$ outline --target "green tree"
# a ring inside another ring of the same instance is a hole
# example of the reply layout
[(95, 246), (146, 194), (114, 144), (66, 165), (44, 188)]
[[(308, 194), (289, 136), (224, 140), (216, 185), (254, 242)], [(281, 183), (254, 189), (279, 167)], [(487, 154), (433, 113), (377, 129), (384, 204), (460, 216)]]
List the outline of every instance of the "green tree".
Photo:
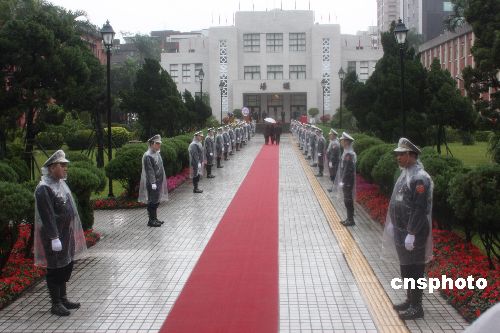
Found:
[(445, 126), (449, 126), (456, 129), (460, 129), (464, 131), (472, 131), (474, 124), (474, 115), (471, 102), (466, 98), (462, 97), (455, 83), (450, 74), (447, 70), (442, 70), (439, 60), (435, 58), (427, 75), (426, 90), (426, 100), (427, 111), (431, 125), (435, 127), (436, 138), (434, 143), (436, 144), (438, 153), (441, 154), (441, 144), (446, 145), (447, 151), (449, 151), (445, 135)]
[(145, 59), (153, 59), (157, 61), (161, 61), (161, 51), (159, 42), (158, 38), (155, 38), (147, 35), (137, 34), (133, 35), (135, 36), (130, 36), (126, 37), (127, 42), (133, 43), (137, 47), (139, 54), (139, 63), (144, 65)]
[(174, 136), (182, 132), (187, 127), (187, 112), (184, 104), (175, 84), (168, 73), (160, 66), (159, 62), (151, 59), (145, 59), (145, 63), (137, 73), (137, 78), (135, 83), (133, 92), (124, 97), (123, 104), (124, 109), (128, 112), (138, 114), (138, 120), (143, 130), (141, 134), (142, 139), (146, 139), (157, 133), (167, 136)]
[(33, 125), (35, 117), (45, 113), (49, 104), (55, 101), (66, 109), (84, 109), (91, 110), (95, 105), (95, 96), (102, 92), (103, 72), (102, 68), (85, 43), (80, 37), (82, 24), (75, 19), (80, 16), (82, 12), (70, 12), (44, 1), (32, 0), (10, 1), (8, 18), (4, 19), (0, 27), (0, 70), (7, 81), (8, 89), (0, 95), (0, 105), (7, 104), (8, 108), (1, 111), (2, 115), (9, 112), (25, 113), (26, 127), (26, 142), (25, 155), (28, 163), (31, 167), (33, 144), (38, 129)]

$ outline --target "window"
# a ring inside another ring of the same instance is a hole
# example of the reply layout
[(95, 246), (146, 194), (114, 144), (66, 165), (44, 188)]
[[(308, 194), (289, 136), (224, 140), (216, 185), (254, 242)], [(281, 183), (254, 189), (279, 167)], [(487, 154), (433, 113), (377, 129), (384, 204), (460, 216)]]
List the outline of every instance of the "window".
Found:
[(199, 82), (200, 81), (199, 78), (199, 73), (203, 66), (201, 63), (196, 63), (195, 66), (195, 82)]
[(260, 52), (260, 34), (256, 33), (251, 33), (253, 34), (243, 34), (243, 38), (244, 52)]
[(306, 34), (304, 33), (290, 33), (289, 36), (289, 51), (296, 52), (304, 52), (306, 49)]
[(251, 107), (256, 107), (260, 106), (260, 95), (246, 95), (246, 101), (247, 99), (246, 106)]
[(247, 80), (258, 80), (261, 78), (260, 73), (260, 66), (244, 66), (244, 79)]
[(267, 79), (282, 79), (283, 77), (283, 66), (281, 65), (268, 65), (267, 68)]
[(183, 64), (182, 67), (182, 82), (185, 83), (189, 83), (191, 78), (190, 65), (191, 64)]
[(360, 64), (360, 71), (359, 75), (360, 81), (364, 81), (368, 79), (369, 73), (369, 65), (368, 61), (361, 61)]
[(178, 65), (176, 64), (170, 64), (170, 75), (172, 79), (175, 83), (178, 83)]
[(267, 52), (270, 53), (278, 53), (282, 52), (283, 48), (283, 34), (281, 33), (267, 33), (266, 36), (266, 44)]
[(289, 78), (292, 79), (306, 79), (306, 66), (304, 65), (290, 65), (289, 70)]
[(356, 72), (356, 61), (348, 61), (347, 72), (347, 73), (352, 72)]

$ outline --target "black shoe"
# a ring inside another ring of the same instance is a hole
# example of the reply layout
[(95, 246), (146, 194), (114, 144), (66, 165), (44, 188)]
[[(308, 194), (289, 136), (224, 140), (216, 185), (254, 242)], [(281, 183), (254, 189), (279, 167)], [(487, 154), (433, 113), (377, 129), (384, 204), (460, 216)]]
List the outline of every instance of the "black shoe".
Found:
[(407, 310), (410, 306), (410, 304), (409, 300), (406, 300), (406, 301), (402, 303), (396, 304), (393, 305), (393, 309), (399, 311), (403, 311)]
[(223, 168), (225, 166), (217, 166), (217, 168)]
[(150, 227), (160, 227), (161, 225), (160, 223), (155, 220), (149, 220), (147, 225)]
[(164, 221), (158, 220), (157, 218), (153, 219), (158, 223), (160, 224), (164, 224)]
[(354, 226), (355, 224), (354, 220), (352, 220), (346, 219), (348, 220), (341, 221), (341, 224), (345, 226)]
[(201, 190), (197, 188), (195, 189), (193, 189), (193, 193), (203, 193), (203, 190)]
[(213, 175), (208, 175), (207, 178), (215, 178), (215, 176)]
[(410, 305), (410, 307), (404, 312), (399, 314), (400, 319), (405, 320), (412, 320), (420, 318), (423, 318), (424, 316), (423, 308), (420, 306), (414, 307), (416, 306)]
[(60, 302), (58, 303), (52, 303), (51, 312), (51, 313), (56, 315), (59, 316), (68, 316), (70, 315), (70, 311), (61, 303)]
[(333, 190), (334, 189), (330, 188), (326, 190), (329, 192), (332, 192)]
[(61, 297), (61, 301), (63, 305), (66, 309), (76, 309), (80, 308), (81, 304), (77, 302), (73, 302), (69, 301), (66, 297)]
[(317, 167), (317, 163), (315, 163), (311, 166), (316, 167)]
[(323, 175), (324, 174), (320, 173), (315, 176), (317, 177), (323, 177)]

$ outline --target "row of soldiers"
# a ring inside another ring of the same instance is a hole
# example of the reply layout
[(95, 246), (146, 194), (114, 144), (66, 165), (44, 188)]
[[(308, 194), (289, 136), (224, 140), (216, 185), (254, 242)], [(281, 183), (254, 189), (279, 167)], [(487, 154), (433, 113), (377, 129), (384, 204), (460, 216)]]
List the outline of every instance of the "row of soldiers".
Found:
[(323, 129), (310, 124), (306, 124), (293, 120), (291, 123), (291, 129), (292, 133), (298, 140), (299, 147), (303, 152), (307, 159), (311, 161), (311, 167), (318, 167), (318, 178), (323, 176), (325, 162), (327, 162), (332, 186), (328, 191), (333, 193), (339, 197), (343, 197), (347, 213), (347, 218), (341, 222), (345, 226), (355, 226), (354, 215), (355, 182), (356, 164), (356, 154), (353, 149), (353, 142), (355, 141), (347, 132), (343, 132), (339, 140), (337, 139), (338, 133), (334, 129), (330, 129), (328, 146), (323, 135)]
[[(199, 188), (199, 181), (203, 174), (203, 169), (206, 168), (206, 178), (216, 178), (212, 173), (212, 167), (223, 168), (221, 161), (229, 161), (228, 155), (234, 155), (234, 151), (239, 151), (251, 138), (255, 133), (255, 128), (254, 124), (243, 121), (238, 121), (228, 125), (218, 127), (216, 131), (213, 127), (208, 129), (206, 139), (202, 131), (196, 132), (188, 148), (189, 158), (190, 173), (193, 183), (193, 193), (203, 193), (203, 190)], [(149, 146), (148, 150), (143, 154), (141, 180), (139, 190), (139, 196), (138, 200), (147, 204), (148, 218), (149, 216), (147, 225), (151, 227), (160, 227), (164, 222), (157, 219), (157, 209), (160, 203), (168, 199), (168, 194), (166, 178), (160, 153), (161, 142), (161, 136), (158, 134), (148, 140)]]

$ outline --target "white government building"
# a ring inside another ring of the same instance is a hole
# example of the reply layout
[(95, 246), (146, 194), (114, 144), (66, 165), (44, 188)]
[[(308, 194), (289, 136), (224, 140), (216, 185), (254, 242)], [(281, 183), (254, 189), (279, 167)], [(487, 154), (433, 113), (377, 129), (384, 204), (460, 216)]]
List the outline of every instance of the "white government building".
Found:
[[(213, 114), (219, 120), (235, 109), (246, 107), (262, 120), (264, 115), (287, 122), (304, 114), (311, 108), (318, 108), (320, 112), (318, 118), (323, 113), (333, 115), (340, 105), (340, 81), (338, 73), (341, 66), (345, 72), (355, 70), (360, 80), (364, 81), (374, 72), (376, 61), (382, 57), (383, 52), (374, 28), (369, 32), (361, 32), (356, 35), (341, 35), (339, 24), (319, 24), (314, 22), (314, 12), (310, 10), (288, 10), (274, 9), (269, 11), (240, 11), (235, 13), (233, 26), (223, 26), (211, 27), (200, 32), (184, 33), (168, 36), (166, 42), (167, 47), (161, 55), (161, 65), (171, 76), (176, 83), (179, 91), (189, 90), (193, 95), (199, 95), (202, 88), (204, 97), (208, 95)], [(204, 78), (201, 83), (198, 74), (203, 68)]]

